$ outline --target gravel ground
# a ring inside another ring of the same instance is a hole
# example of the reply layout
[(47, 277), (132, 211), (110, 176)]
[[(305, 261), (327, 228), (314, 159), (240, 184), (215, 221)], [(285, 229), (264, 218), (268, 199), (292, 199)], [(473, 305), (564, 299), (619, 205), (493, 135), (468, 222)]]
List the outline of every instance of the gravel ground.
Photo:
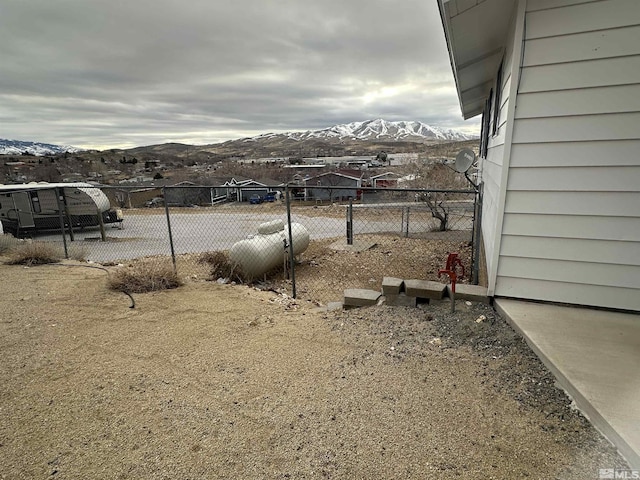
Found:
[(0, 265), (0, 283), (3, 293), (0, 345), (0, 479), (58, 478), (77, 479), (350, 478), (597, 479), (598, 469), (620, 467), (626, 464), (555, 387), (553, 379), (518, 336), (487, 305), (459, 303), (456, 315), (448, 313), (449, 305), (439, 303), (412, 308), (387, 306), (323, 313), (312, 302), (250, 287), (191, 281), (179, 289), (134, 296), (137, 306), (130, 310), (127, 296), (106, 290), (105, 271), (75, 266), (46, 266), (29, 268)]

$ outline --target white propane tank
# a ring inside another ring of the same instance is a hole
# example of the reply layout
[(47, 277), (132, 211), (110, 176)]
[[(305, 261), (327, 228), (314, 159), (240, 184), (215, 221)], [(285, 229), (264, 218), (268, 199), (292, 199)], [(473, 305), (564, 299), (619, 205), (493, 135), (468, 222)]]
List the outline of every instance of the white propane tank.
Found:
[(272, 234), (284, 230), (284, 223), (282, 219), (277, 219), (272, 221), (263, 223), (258, 227), (258, 233), (263, 235)]
[[(244, 273), (255, 278), (282, 264), (285, 251), (285, 238), (287, 246), (291, 244), (289, 238), (288, 229), (282, 221), (277, 221), (282, 224), (282, 228), (273, 233), (263, 234), (259, 233), (251, 238), (239, 241), (232, 246), (229, 256), (231, 261), (240, 265)], [(308, 231), (304, 225), (297, 223), (291, 223), (291, 230), (293, 239), (294, 255), (299, 255), (308, 248), (310, 240)], [(259, 226), (259, 231), (269, 231), (275, 228), (274, 222), (267, 222)]]

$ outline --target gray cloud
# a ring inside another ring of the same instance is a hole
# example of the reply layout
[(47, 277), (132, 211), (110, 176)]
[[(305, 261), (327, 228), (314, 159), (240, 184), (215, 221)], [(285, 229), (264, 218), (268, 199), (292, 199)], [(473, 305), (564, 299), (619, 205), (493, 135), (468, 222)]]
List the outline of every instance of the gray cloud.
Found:
[(322, 128), (334, 124), (380, 117), (390, 120), (417, 120), (440, 126), (477, 131), (478, 121), (462, 122), (435, 0), (358, 0), (346, 1), (270, 0), (191, 0), (187, 3), (170, 0), (28, 0), (6, 0), (0, 8), (0, 60), (4, 68), (0, 80), (0, 137), (97, 147), (128, 146), (175, 141), (211, 143), (265, 132)]

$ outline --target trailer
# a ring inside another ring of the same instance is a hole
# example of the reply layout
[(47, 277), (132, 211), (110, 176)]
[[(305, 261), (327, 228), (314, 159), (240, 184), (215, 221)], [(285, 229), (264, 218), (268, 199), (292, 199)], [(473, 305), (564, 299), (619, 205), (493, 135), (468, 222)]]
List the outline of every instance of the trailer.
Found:
[(101, 224), (122, 223), (122, 214), (120, 210), (112, 209), (108, 199), (101, 189), (88, 183), (53, 183), (40, 182), (36, 183), (9, 185), (0, 185), (0, 219), (4, 232), (20, 237), (44, 231), (60, 231), (62, 225), (67, 229), (83, 229), (87, 227), (94, 227)]

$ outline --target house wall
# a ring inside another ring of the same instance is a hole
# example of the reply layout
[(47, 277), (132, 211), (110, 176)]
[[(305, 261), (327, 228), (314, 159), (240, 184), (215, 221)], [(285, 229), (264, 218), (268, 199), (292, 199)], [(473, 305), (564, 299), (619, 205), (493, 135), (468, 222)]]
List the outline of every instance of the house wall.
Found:
[[(495, 282), (495, 295), (544, 300), (640, 311), (640, 3), (636, 0), (581, 1), (577, 0), (527, 0), (525, 36), (510, 150), (508, 175), (501, 178), (505, 189), (504, 212)], [(500, 164), (488, 159), (482, 176), (485, 181), (485, 219), (488, 229), (497, 224), (491, 212), (496, 210), (494, 176)], [(496, 139), (492, 147), (497, 153), (502, 147)]]
[(212, 189), (208, 187), (204, 187), (200, 188), (194, 187), (189, 188), (185, 187), (171, 187), (164, 190), (164, 198), (167, 205), (172, 206), (206, 205), (211, 204)]
[(242, 187), (240, 191), (240, 201), (246, 202), (250, 200), (251, 196), (255, 195), (259, 195), (263, 197), (268, 193), (269, 189), (268, 187), (255, 186), (251, 185), (253, 186)]
[[(500, 89), (499, 114), (496, 122), (493, 108), (490, 113), (488, 148), (486, 157), (481, 162), (480, 179), (483, 183), (482, 226), (482, 238), (488, 290), (489, 295), (493, 295), (497, 273), (499, 248), (501, 239), (500, 235), (504, 202), (505, 190), (508, 174), (509, 149), (505, 146), (509, 124), (507, 120), (510, 108), (513, 110), (512, 96), (515, 97), (515, 88), (518, 73), (520, 50), (519, 46), (522, 40), (522, 27), (518, 28), (518, 23), (523, 23), (518, 17), (518, 2), (514, 2), (514, 8), (511, 18), (507, 46), (504, 53), (501, 84), (493, 86), (494, 92)], [(496, 123), (496, 133), (492, 134), (494, 123)]]
[[(307, 197), (319, 200), (327, 200), (346, 199), (350, 197), (354, 199), (358, 197), (358, 189), (360, 186), (360, 181), (355, 179), (339, 175), (333, 175), (330, 174), (310, 179), (306, 184), (307, 188)], [(331, 187), (353, 187), (353, 189), (336, 189)]]
[(128, 206), (131, 208), (137, 208), (144, 207), (146, 203), (156, 197), (162, 197), (162, 188), (148, 188), (150, 189), (128, 191)]

